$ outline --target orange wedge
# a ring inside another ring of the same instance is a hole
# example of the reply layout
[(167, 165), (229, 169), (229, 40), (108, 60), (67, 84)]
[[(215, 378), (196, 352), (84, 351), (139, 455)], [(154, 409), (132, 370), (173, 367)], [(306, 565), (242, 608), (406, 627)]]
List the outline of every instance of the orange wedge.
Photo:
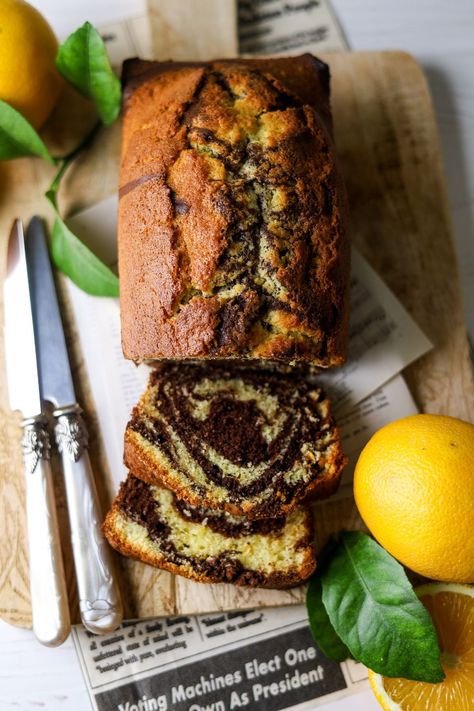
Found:
[(370, 684), (378, 701), (386, 711), (472, 711), (474, 707), (474, 587), (457, 584), (434, 583), (421, 586), (415, 591), (432, 616), (438, 635), (441, 651), (441, 662), (446, 675), (445, 680), (438, 684), (411, 681), (401, 678), (387, 678), (369, 670)]

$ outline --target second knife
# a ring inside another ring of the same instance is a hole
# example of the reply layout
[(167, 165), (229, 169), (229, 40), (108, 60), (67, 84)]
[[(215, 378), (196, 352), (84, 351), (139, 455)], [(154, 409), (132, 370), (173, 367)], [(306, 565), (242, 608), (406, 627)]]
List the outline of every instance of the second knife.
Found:
[(30, 285), (41, 395), (43, 401), (49, 401), (53, 406), (55, 440), (61, 456), (70, 524), (73, 555), (79, 596), (81, 619), (87, 629), (97, 634), (113, 631), (121, 622), (122, 610), (118, 586), (113, 574), (111, 554), (100, 528), (101, 512), (87, 448), (88, 436), (75, 393), (43, 223), (35, 216), (28, 227), (26, 235), (26, 253)]

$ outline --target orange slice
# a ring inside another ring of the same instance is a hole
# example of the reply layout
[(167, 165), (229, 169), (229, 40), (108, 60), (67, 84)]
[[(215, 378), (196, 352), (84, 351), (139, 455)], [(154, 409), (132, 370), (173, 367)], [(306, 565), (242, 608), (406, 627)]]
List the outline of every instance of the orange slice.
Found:
[(432, 616), (437, 632), (442, 654), (441, 660), (446, 676), (445, 680), (438, 684), (411, 681), (401, 678), (388, 678), (369, 670), (370, 684), (378, 701), (386, 711), (472, 711), (474, 707), (474, 587), (457, 584), (433, 583), (418, 587), (416, 593)]

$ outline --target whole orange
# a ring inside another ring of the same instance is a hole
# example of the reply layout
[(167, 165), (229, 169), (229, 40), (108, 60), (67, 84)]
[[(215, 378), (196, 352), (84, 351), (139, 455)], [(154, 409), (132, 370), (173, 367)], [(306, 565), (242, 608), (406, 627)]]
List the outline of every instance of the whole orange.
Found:
[(10, 104), (18, 111), (37, 129), (41, 127), (56, 104), (63, 82), (54, 64), (58, 45), (56, 38), (50, 26), (36, 9), (22, 0), (0, 0), (0, 99)]
[(474, 425), (448, 416), (420, 414), (395, 421), (380, 429), (370, 440), (362, 452), (356, 466), (354, 478), (354, 495), (360, 513), (367, 526), (379, 543), (404, 565), (422, 575), (437, 580), (451, 582), (473, 582), (474, 576)]

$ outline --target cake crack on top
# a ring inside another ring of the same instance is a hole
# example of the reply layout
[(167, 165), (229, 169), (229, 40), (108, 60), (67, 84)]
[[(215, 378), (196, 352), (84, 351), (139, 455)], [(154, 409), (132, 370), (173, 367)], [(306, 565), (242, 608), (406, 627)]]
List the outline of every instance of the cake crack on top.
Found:
[[(257, 84), (261, 82), (275, 94), (269, 108), (255, 113), (254, 134), (249, 133), (240, 137), (240, 141), (235, 147), (207, 128), (194, 126), (194, 121), (199, 119), (200, 98), (209, 82), (215, 81), (226, 93), (230, 110), (239, 124), (241, 115), (236, 103), (244, 98), (232, 91), (224, 73), (209, 69), (203, 76), (192, 99), (184, 110), (181, 125), (186, 127), (186, 147), (204, 156), (208, 155), (224, 164), (227, 172), (227, 180), (224, 198), (228, 201), (223, 210), (234, 216), (226, 231), (227, 246), (218, 258), (216, 275), (210, 293), (189, 286), (189, 272), (185, 299), (180, 298), (171, 317), (172, 319), (190, 299), (188, 295), (211, 298), (216, 294), (235, 287), (240, 276), (244, 288), (243, 292), (230, 298), (220, 310), (215, 338), (210, 350), (210, 355), (226, 356), (226, 347), (235, 347), (238, 334), (246, 337), (258, 318), (265, 330), (274, 333), (283, 333), (269, 321), (270, 311), (280, 309), (289, 314), (294, 313), (301, 321), (306, 317), (301, 308), (296, 309), (277, 295), (288, 297), (288, 290), (275, 279), (276, 267), (269, 261), (262, 259), (260, 247), (262, 241), (275, 242), (280, 262), (284, 266), (291, 261), (293, 224), (285, 224), (285, 214), (278, 216), (277, 226), (285, 231), (284, 245), (280, 246), (277, 234), (267, 228), (262, 236), (261, 230), (273, 217), (271, 208), (273, 184), (265, 179), (266, 173), (261, 167), (268, 158), (255, 138), (261, 128), (261, 119), (273, 113), (294, 109), (304, 131), (310, 131), (304, 109), (281, 88), (277, 89), (264, 74), (249, 72)], [(298, 238), (309, 248), (300, 262), (306, 270), (315, 262), (316, 254), (307, 233)], [(296, 284), (301, 291), (295, 301), (304, 305), (312, 300), (303, 292), (310, 288), (311, 280), (306, 276)], [(285, 172), (281, 177), (289, 191), (290, 206), (287, 210), (293, 211), (295, 180), (290, 173)], [(179, 202), (172, 188), (173, 204), (186, 205), (184, 201)], [(189, 257), (184, 246), (185, 262), (189, 265)], [(175, 217), (188, 212), (175, 211)], [(232, 273), (232, 266), (237, 267), (237, 273)], [(232, 276), (229, 282), (226, 278), (229, 272)], [(322, 342), (321, 353), (326, 349)], [(289, 332), (296, 339), (298, 334)], [(327, 206), (326, 192), (324, 198)], [(332, 324), (327, 324), (329, 330)]]
[[(343, 361), (347, 334), (348, 246), (343, 229), (344, 193), (335, 163), (329, 127), (327, 81), (322, 64), (307, 55), (287, 63), (277, 59), (277, 70), (268, 62), (216, 62), (203, 65), (180, 66), (145, 63), (132, 64), (125, 71), (126, 94), (122, 157), (119, 241), (124, 355), (136, 360), (184, 358), (252, 358), (291, 362), (301, 360), (326, 367)], [(311, 73), (316, 95), (310, 99), (291, 77), (291, 70), (304, 66)], [(143, 78), (127, 81), (127, 73), (141, 73)]]

